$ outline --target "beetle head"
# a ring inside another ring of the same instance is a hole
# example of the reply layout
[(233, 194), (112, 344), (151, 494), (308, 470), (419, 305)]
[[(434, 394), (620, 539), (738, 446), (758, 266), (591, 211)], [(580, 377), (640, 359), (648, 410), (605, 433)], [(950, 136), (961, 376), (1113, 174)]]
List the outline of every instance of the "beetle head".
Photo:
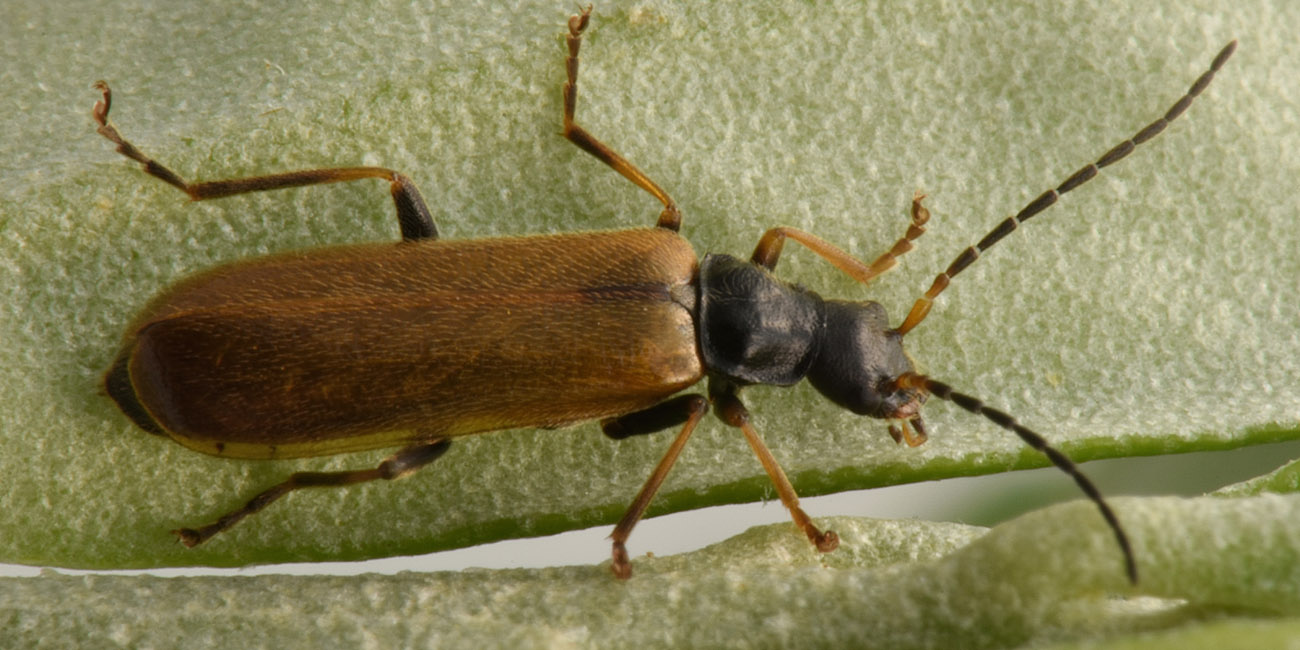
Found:
[(817, 355), (807, 375), (809, 382), (832, 402), (857, 414), (883, 419), (908, 420), (916, 417), (927, 395), (921, 390), (899, 387), (898, 379), (906, 373), (914, 373), (914, 366), (902, 347), (902, 335), (889, 327), (884, 308), (878, 303), (829, 300), (825, 302), (825, 325)]

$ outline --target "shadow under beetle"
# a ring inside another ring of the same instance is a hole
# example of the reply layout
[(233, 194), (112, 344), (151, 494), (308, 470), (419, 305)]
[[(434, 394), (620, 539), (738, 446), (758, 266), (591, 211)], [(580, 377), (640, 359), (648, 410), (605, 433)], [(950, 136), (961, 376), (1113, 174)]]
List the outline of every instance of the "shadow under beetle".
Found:
[[(710, 404), (725, 423), (742, 431), (800, 530), (823, 552), (837, 548), (837, 534), (819, 529), (799, 506), (795, 490), (753, 427), (738, 393), (748, 384), (792, 385), (804, 379), (834, 403), (857, 414), (887, 420), (894, 440), (916, 446), (928, 437), (919, 410), (933, 394), (1012, 431), (1070, 476), (1101, 511), (1123, 553), (1127, 575), (1135, 583), (1138, 571), (1126, 533), (1101, 494), (1066, 456), (1013, 418), (916, 371), (902, 346), (903, 336), (921, 322), (950, 280), (1011, 231), (1163, 130), (1203, 91), (1236, 48), (1230, 42), (1185, 94), (1165, 114), (1006, 219), (942, 271), (898, 327), (890, 327), (880, 303), (827, 299), (772, 275), (787, 238), (799, 242), (864, 285), (893, 266), (922, 233), (929, 214), (916, 194), (906, 234), (869, 265), (810, 233), (782, 226), (765, 231), (748, 261), (720, 253), (698, 257), (678, 232), (682, 218), (674, 202), (658, 184), (575, 122), (579, 49), (591, 7), (568, 19), (563, 136), (657, 198), (664, 206), (655, 228), (443, 242), (418, 191), (406, 176), (377, 166), (320, 169), (193, 184), (138, 151), (107, 121), (112, 96), (106, 83), (93, 112), (100, 133), (154, 176), (200, 200), (266, 190), (370, 178), (389, 181), (403, 241), (291, 252), (227, 264), (186, 278), (153, 299), (127, 330), (124, 343), (104, 380), (106, 391), (137, 426), (204, 453), (233, 458), (279, 458), (324, 455), (403, 445), (402, 449), (371, 470), (296, 473), (209, 525), (174, 531), (187, 546), (197, 545), (297, 488), (346, 485), (407, 475), (445, 454), (453, 437), (513, 428), (555, 427), (599, 418), (604, 433), (615, 440), (680, 426), (679, 433), (611, 535), (614, 575), (625, 579), (632, 573), (625, 543)], [(707, 394), (673, 395), (707, 377)]]

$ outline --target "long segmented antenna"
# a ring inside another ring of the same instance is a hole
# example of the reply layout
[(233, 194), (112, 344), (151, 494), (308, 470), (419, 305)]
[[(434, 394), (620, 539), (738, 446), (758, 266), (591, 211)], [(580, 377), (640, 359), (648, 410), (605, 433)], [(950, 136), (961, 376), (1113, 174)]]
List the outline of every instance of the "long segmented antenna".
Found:
[(1100, 169), (1117, 162), (1129, 154), (1139, 145), (1155, 137), (1186, 110), (1192, 102), (1209, 84), (1235, 50), (1238, 41), (1233, 40), (1220, 51), (1209, 67), (1191, 86), (1187, 93), (1182, 97), (1162, 116), (1104, 154), (1096, 162), (1088, 164), (1070, 176), (1056, 188), (1047, 190), (1029, 203), (1013, 217), (1009, 217), (997, 225), (973, 247), (969, 247), (959, 254), (944, 272), (940, 273), (922, 297), (918, 299), (896, 332), (901, 335), (910, 331), (926, 317), (934, 300), (948, 285), (951, 279), (974, 262), (982, 253), (1018, 227), (1022, 223), (1055, 203), (1061, 195), (1075, 189), (1095, 177)]
[(1026, 444), (1045, 455), (1052, 464), (1073, 478), (1077, 485), (1098, 508), (1111, 529), (1124, 556), (1127, 575), (1132, 584), (1137, 584), (1138, 574), (1135, 559), (1129, 540), (1114, 512), (1096, 487), (1069, 457), (1051, 445), (1042, 436), (1020, 424), (1009, 414), (987, 406), (979, 399), (953, 390), (949, 385), (916, 373), (905, 373), (896, 380), (896, 386), (900, 389), (920, 390), (950, 402), (974, 414), (983, 416), (1001, 427), (1017, 434)]

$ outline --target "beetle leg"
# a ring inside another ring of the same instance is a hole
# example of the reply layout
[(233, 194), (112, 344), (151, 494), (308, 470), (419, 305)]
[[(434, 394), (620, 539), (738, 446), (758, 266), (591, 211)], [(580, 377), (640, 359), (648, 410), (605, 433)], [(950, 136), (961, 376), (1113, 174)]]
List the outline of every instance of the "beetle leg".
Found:
[(751, 258), (752, 262), (772, 271), (778, 262), (786, 237), (801, 243), (859, 282), (865, 284), (896, 265), (898, 257), (914, 248), (913, 242), (925, 232), (925, 224), (929, 219), (931, 213), (920, 203), (926, 196), (918, 191), (914, 196), (911, 209), (911, 222), (904, 236), (868, 266), (827, 241), (803, 231), (784, 226), (770, 229), (762, 236)]
[(256, 495), (241, 508), (224, 515), (213, 523), (196, 529), (184, 528), (171, 531), (188, 547), (193, 547), (234, 525), (244, 518), (261, 510), (279, 498), (299, 488), (312, 487), (338, 487), (380, 479), (389, 480), (400, 478), (436, 460), (449, 448), (450, 440), (444, 438), (418, 443), (405, 448), (385, 460), (374, 469), (328, 472), (300, 472), (292, 474), (288, 479)]
[(378, 167), (350, 167), (303, 170), (269, 175), (196, 183), (189, 183), (174, 172), (145, 155), (123, 137), (107, 119), (111, 103), (111, 90), (105, 81), (98, 81), (94, 86), (103, 93), (103, 99), (95, 104), (92, 114), (98, 125), (97, 132), (117, 145), (116, 150), (123, 155), (140, 163), (147, 173), (183, 191), (194, 201), (218, 198), (245, 193), (371, 178), (381, 178), (389, 181), (403, 240), (437, 239), (437, 230), (429, 211), (414, 184), (409, 178), (392, 170)]
[(839, 539), (835, 532), (829, 530), (821, 532), (799, 505), (798, 496), (786, 475), (749, 421), (749, 412), (732, 389), (725, 389), (715, 392), (710, 385), (710, 393), (720, 418), (729, 425), (740, 428), (777, 490), (780, 499), (790, 513), (794, 522), (820, 552), (830, 552), (838, 547)]
[[(600, 422), (604, 434), (612, 439), (619, 440), (634, 436), (655, 433), (686, 422), (694, 413), (697, 407), (696, 400), (701, 400), (699, 395), (685, 395), (659, 403), (646, 409), (614, 418), (605, 419)], [(707, 401), (704, 401), (704, 410), (708, 408)]]
[(664, 206), (656, 226), (676, 231), (680, 228), (680, 213), (674, 202), (668, 194), (634, 165), (591, 135), (575, 122), (577, 91), (577, 78), (579, 66), (579, 53), (582, 33), (588, 25), (592, 8), (589, 4), (580, 14), (571, 16), (568, 22), (569, 33), (567, 39), (569, 55), (566, 59), (567, 80), (563, 88), (564, 106), (563, 135), (577, 146), (606, 164), (625, 177), (657, 198)]
[(914, 194), (910, 210), (911, 221), (908, 228), (903, 237), (897, 240), (891, 248), (873, 261), (869, 268), (873, 271), (873, 276), (881, 274), (897, 265), (899, 257), (915, 248), (913, 242), (925, 233), (925, 225), (931, 216), (929, 212), (922, 204), (922, 200), (927, 196), (918, 190)]
[[(671, 468), (676, 461), (697, 424), (708, 411), (708, 402), (702, 395), (687, 395), (630, 415), (635, 416), (654, 411), (661, 422), (668, 414), (660, 407), (671, 408), (684, 415), (685, 424), (673, 442), (611, 534), (612, 546), (612, 571), (618, 579), (628, 579), (631, 575), (631, 566), (625, 545), (633, 528), (642, 517), (649, 504), (659, 489)], [(636, 431), (627, 435), (634, 435), (643, 431)]]

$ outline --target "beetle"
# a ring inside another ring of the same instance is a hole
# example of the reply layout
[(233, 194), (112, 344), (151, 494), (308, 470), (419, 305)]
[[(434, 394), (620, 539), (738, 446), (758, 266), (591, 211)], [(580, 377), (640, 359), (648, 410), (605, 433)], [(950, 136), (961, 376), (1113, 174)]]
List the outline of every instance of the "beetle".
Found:
[[(186, 278), (154, 298), (132, 322), (104, 380), (105, 391), (138, 427), (204, 453), (231, 458), (305, 457), (401, 446), (374, 469), (295, 473), (209, 525), (173, 531), (186, 546), (196, 546), (297, 488), (346, 485), (405, 476), (443, 456), (455, 437), (507, 429), (557, 427), (595, 419), (610, 438), (620, 439), (678, 427), (678, 433), (612, 533), (612, 572), (625, 580), (632, 573), (625, 543), (701, 419), (712, 408), (723, 422), (742, 431), (800, 531), (823, 553), (837, 548), (837, 534), (819, 529), (799, 505), (797, 493), (753, 426), (739, 393), (750, 384), (790, 386), (805, 379), (833, 403), (857, 414), (885, 420), (895, 442), (918, 446), (928, 437), (920, 409), (930, 395), (947, 400), (1014, 433), (1071, 476), (1104, 517), (1122, 553), (1127, 577), (1136, 583), (1138, 566), (1122, 524), (1101, 494), (1066, 455), (1008, 415), (917, 371), (902, 345), (952, 279), (1008, 233), (1164, 130), (1205, 89), (1236, 48), (1233, 40), (1167, 113), (1046, 191), (959, 254), (916, 302), (899, 326), (890, 327), (884, 308), (874, 301), (828, 299), (773, 275), (785, 241), (797, 241), (863, 285), (894, 266), (920, 237), (930, 216), (919, 191), (912, 200), (910, 225), (893, 246), (868, 265), (811, 233), (783, 226), (765, 231), (749, 260), (712, 252), (699, 259), (679, 231), (682, 215), (667, 191), (575, 122), (580, 45), (592, 13), (589, 6), (568, 20), (562, 135), (652, 195), (664, 206), (654, 228), (456, 241), (442, 241), (423, 199), (409, 177), (381, 167), (326, 168), (192, 184), (138, 150), (107, 120), (113, 95), (105, 81), (92, 113), (101, 135), (154, 176), (198, 201), (257, 191), (372, 178), (389, 181), (402, 242), (361, 244), (284, 253), (222, 265)], [(679, 393), (707, 378), (706, 394)]]

